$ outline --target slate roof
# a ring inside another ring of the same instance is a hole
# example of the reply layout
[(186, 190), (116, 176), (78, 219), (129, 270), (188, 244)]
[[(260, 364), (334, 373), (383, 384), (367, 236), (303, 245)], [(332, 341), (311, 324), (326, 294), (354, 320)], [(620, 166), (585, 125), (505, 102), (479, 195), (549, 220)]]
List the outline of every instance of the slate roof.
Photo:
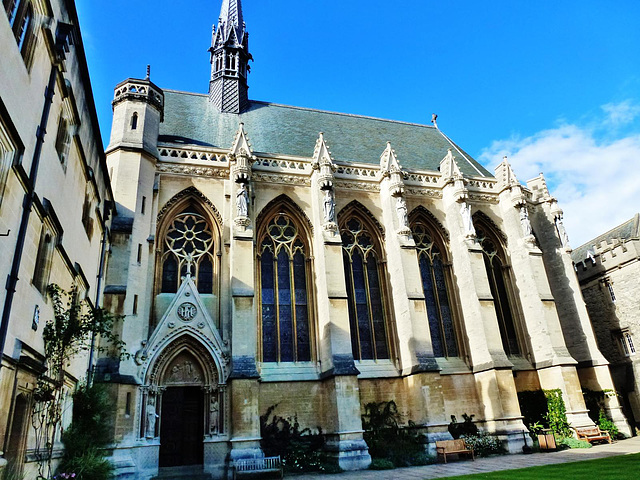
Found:
[(594, 247), (604, 242), (607, 243), (612, 243), (612, 241), (617, 239), (622, 240), (627, 240), (636, 238), (640, 238), (640, 213), (637, 213), (634, 217), (620, 225), (573, 250), (571, 255), (574, 263), (579, 263), (588, 258), (588, 250), (594, 250)]
[(447, 153), (448, 148), (452, 148), (462, 173), (472, 176), (494, 176), (433, 126), (416, 124), (288, 106), (251, 100), (249, 109), (242, 114), (220, 113), (208, 100), (207, 95), (165, 90), (165, 106), (164, 121), (160, 126), (159, 142), (207, 146), (225, 149), (231, 148), (240, 122), (243, 122), (254, 152), (312, 157), (319, 131), (323, 133), (335, 160), (378, 164), (387, 141), (391, 142), (401, 165), (406, 168), (437, 171), (440, 162)]

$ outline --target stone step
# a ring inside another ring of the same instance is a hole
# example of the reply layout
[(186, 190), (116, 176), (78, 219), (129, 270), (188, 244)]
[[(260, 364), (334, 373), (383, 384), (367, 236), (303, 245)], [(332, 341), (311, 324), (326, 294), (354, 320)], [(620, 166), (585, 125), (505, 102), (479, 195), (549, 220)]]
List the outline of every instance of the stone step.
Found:
[(210, 474), (204, 472), (202, 466), (187, 466), (183, 467), (170, 467), (160, 468), (158, 475), (152, 478), (151, 480), (213, 480)]

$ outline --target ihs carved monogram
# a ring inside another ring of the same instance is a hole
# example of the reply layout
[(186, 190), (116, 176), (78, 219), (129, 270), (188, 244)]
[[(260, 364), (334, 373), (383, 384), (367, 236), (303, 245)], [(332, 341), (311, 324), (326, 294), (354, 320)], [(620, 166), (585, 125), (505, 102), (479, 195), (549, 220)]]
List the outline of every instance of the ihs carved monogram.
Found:
[(195, 305), (189, 302), (185, 302), (178, 306), (177, 313), (178, 317), (184, 321), (191, 321), (195, 316), (197, 312), (197, 309)]

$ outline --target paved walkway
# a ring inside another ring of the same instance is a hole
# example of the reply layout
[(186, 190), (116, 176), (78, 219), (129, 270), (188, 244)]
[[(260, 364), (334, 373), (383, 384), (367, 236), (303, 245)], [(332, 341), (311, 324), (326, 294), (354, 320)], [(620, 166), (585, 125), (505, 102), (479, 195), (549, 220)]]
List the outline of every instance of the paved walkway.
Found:
[(618, 441), (611, 445), (607, 444), (595, 445), (589, 449), (571, 449), (557, 452), (537, 453), (528, 455), (518, 454), (480, 458), (475, 461), (466, 460), (456, 461), (446, 464), (439, 464), (390, 470), (378, 471), (369, 470), (336, 474), (320, 474), (286, 475), (287, 480), (418, 480), (479, 473), (564, 463), (603, 458), (634, 453), (640, 453), (640, 437), (634, 437), (630, 439)]

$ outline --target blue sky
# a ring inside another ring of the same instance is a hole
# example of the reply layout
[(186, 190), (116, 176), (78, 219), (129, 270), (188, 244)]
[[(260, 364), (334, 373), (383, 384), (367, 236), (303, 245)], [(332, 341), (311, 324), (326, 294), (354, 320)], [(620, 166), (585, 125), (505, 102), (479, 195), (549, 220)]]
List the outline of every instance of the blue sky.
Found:
[[(494, 0), (489, 2), (414, 0), (398, 1), (366, 0), (243, 0), (244, 14), (250, 36), (250, 49), (255, 59), (249, 79), (251, 99), (428, 124), (434, 111), (441, 129), (491, 170), (506, 153), (522, 182), (543, 170), (565, 213), (565, 223), (575, 246), (629, 218), (640, 209), (640, 136), (640, 28), (640, 3), (636, 0), (602, 1), (535, 1)], [(127, 77), (144, 77), (146, 64), (152, 64), (152, 80), (162, 88), (206, 93), (208, 86), (211, 25), (217, 21), (221, 0), (109, 2), (78, 0), (77, 4), (105, 146), (110, 132), (112, 87)]]

